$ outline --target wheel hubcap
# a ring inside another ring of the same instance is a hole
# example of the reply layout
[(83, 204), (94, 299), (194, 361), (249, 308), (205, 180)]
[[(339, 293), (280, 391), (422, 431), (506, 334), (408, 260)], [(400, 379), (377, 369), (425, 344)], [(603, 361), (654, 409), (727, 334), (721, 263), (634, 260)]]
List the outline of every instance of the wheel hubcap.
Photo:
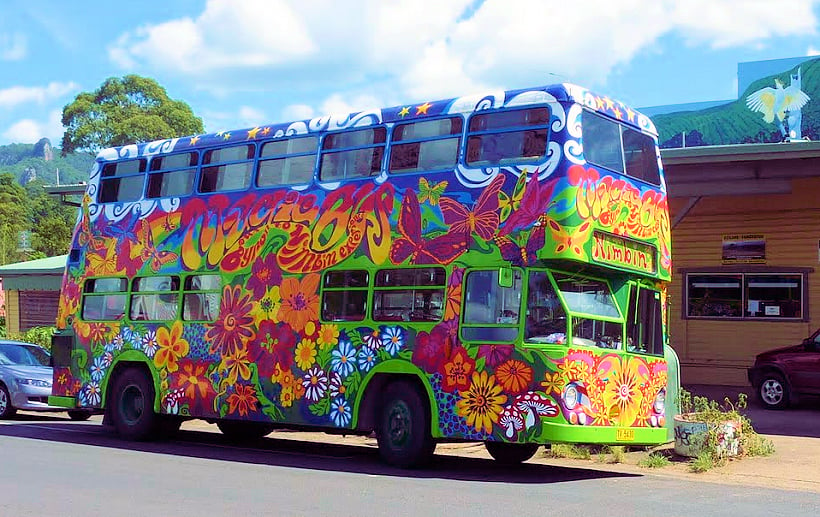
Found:
[(391, 408), (389, 413), (388, 428), (388, 433), (391, 444), (397, 446), (401, 446), (408, 440), (411, 429), (411, 424), (410, 413), (407, 405), (402, 402), (397, 402)]
[(773, 379), (769, 379), (764, 382), (761, 387), (761, 395), (764, 401), (769, 404), (777, 404), (782, 400), (784, 391), (781, 383)]
[(8, 403), (8, 400), (4, 391), (0, 390), (0, 413), (2, 413), (6, 411)]
[(129, 385), (124, 390), (120, 400), (120, 411), (125, 421), (130, 425), (135, 424), (140, 418), (143, 413), (144, 407), (144, 398), (141, 390), (136, 385)]

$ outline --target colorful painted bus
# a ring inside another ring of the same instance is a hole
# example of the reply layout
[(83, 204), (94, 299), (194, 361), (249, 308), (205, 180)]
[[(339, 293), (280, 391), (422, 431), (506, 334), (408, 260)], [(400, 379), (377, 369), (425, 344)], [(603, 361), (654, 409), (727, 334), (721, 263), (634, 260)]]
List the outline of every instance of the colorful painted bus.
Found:
[(526, 462), (544, 443), (655, 444), (667, 442), (678, 389), (678, 363), (667, 343), (665, 286), (671, 273), (667, 196), (654, 127), (649, 119), (621, 103), (571, 84), (507, 91), (125, 146), (101, 151), (91, 172), (65, 270), (54, 347), (53, 405), (100, 410), (123, 438), (146, 441), (178, 428), (183, 419), (205, 419), (234, 439), (261, 437), (278, 428), (376, 435), (381, 456), (391, 464), (408, 467), (429, 460), (438, 441), (480, 441), (502, 463)]

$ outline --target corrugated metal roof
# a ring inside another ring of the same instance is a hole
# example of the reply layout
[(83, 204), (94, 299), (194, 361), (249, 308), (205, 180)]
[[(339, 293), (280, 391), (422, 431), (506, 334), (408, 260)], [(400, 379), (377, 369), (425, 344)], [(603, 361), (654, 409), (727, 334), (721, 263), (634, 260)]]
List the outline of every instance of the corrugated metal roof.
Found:
[(59, 256), (49, 257), (35, 260), (4, 265), (0, 267), (0, 277), (6, 277), (22, 275), (43, 274), (57, 274), (62, 275), (65, 268), (68, 255), (61, 255)]

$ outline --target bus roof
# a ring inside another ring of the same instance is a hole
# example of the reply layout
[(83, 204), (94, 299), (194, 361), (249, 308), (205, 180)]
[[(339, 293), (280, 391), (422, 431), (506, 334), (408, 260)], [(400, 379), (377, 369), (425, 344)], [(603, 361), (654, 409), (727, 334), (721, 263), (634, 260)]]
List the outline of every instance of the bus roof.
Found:
[(385, 108), (377, 108), (351, 113), (326, 115), (305, 120), (269, 124), (253, 127), (159, 140), (104, 149), (99, 152), (97, 160), (108, 161), (147, 154), (160, 154), (177, 151), (176, 142), (187, 140), (186, 150), (260, 139), (272, 139), (388, 123), (397, 123), (423, 115), (432, 118), (450, 115), (467, 114), (486, 109), (558, 102), (563, 104), (576, 103), (657, 136), (657, 130), (649, 118), (619, 101), (595, 93), (583, 87), (568, 82), (549, 85), (511, 90), (497, 90), (447, 99), (406, 104)]

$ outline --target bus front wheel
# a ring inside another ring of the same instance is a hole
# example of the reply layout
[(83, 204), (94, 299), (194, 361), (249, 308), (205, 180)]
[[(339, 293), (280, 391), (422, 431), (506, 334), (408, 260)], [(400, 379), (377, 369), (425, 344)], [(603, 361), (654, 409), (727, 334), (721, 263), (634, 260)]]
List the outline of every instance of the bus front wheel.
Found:
[(533, 457), (537, 451), (540, 445), (533, 443), (526, 443), (524, 444), (489, 441), (485, 443), (485, 447), (489, 453), (499, 464), (506, 465), (516, 465), (526, 461)]
[(160, 423), (159, 416), (154, 412), (153, 407), (155, 393), (152, 379), (143, 369), (131, 367), (122, 371), (115, 379), (112, 392), (112, 419), (118, 434), (123, 438), (136, 441), (145, 441), (155, 439)]
[(377, 438), (380, 454), (383, 460), (389, 464), (403, 468), (411, 468), (423, 465), (431, 459), (436, 445), (430, 433), (429, 403), (422, 396), (416, 386), (407, 381), (398, 381), (390, 384), (383, 394), (377, 429)]

